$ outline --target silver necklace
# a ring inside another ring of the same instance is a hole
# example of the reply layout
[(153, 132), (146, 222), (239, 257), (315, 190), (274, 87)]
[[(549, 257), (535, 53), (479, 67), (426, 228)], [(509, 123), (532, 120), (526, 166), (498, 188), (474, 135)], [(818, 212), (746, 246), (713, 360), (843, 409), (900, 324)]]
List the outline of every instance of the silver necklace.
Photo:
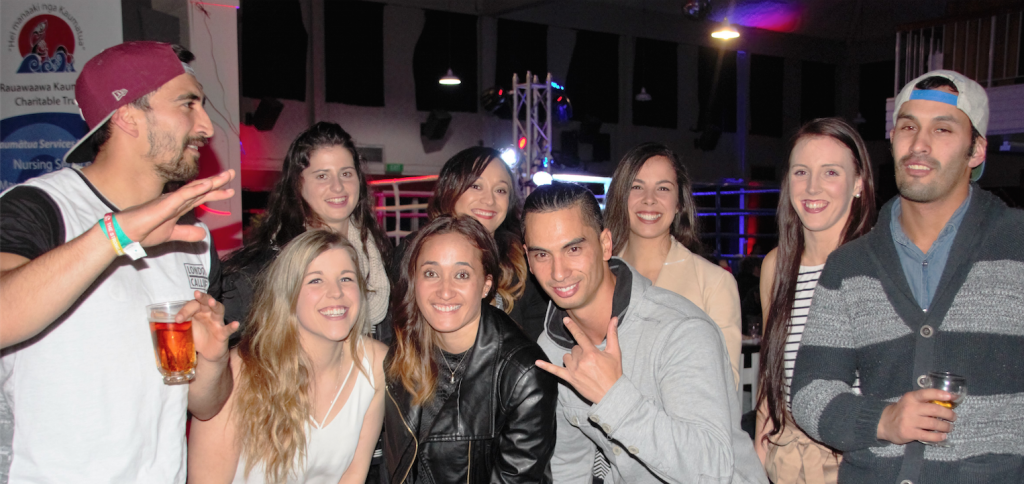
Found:
[(455, 373), (462, 365), (466, 359), (466, 356), (463, 356), (458, 365), (453, 370), (445, 356), (442, 349), (442, 359), (445, 363), (449, 370), (451, 375), (450, 379), (450, 383), (453, 384), (455, 383)]

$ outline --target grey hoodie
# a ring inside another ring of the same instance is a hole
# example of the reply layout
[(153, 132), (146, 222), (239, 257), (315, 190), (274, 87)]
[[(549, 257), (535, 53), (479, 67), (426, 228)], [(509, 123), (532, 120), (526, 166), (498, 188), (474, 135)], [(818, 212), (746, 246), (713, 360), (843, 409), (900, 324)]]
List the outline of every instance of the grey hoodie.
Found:
[[(688, 299), (654, 285), (619, 258), (612, 258), (608, 264), (617, 278), (612, 312), (619, 317), (618, 334), (624, 374), (596, 405), (583, 400), (566, 384), (560, 380), (556, 418), (558, 423), (556, 447), (551, 466), (555, 483), (590, 483), (596, 449), (602, 450), (612, 468), (605, 483), (769, 483), (748, 435), (740, 429), (740, 408), (722, 332), (709, 317)], [(551, 303), (546, 314), (545, 331), (537, 341), (552, 362), (559, 362), (574, 344), (561, 319), (567, 314)]]

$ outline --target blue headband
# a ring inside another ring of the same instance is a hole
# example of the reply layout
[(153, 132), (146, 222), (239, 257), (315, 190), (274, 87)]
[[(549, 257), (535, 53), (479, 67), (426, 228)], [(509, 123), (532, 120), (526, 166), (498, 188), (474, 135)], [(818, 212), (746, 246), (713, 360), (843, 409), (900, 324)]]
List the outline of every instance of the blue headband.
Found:
[(953, 94), (938, 90), (913, 90), (908, 100), (929, 100), (948, 104), (953, 106), (957, 106), (958, 95)]

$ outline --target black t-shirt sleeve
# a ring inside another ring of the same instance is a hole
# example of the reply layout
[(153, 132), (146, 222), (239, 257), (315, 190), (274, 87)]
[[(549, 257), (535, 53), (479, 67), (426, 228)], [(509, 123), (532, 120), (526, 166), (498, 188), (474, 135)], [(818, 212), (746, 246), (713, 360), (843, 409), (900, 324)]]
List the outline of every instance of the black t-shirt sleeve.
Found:
[(208, 293), (216, 299), (221, 300), (223, 295), (222, 272), (222, 264), (220, 260), (211, 233), (210, 246), (210, 263), (209, 284)]
[(31, 260), (40, 256), (65, 242), (65, 230), (61, 213), (59, 208), (49, 195), (39, 188), (27, 186), (14, 187), (0, 199), (0, 252), (23, 256)]

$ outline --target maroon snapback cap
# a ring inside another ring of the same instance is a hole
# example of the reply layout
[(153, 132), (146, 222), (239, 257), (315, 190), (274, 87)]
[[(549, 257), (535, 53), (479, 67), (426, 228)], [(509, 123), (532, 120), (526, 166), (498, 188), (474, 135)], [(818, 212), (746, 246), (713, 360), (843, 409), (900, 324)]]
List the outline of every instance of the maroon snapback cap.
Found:
[(91, 161), (91, 137), (112, 115), (119, 108), (130, 103), (159, 88), (177, 76), (187, 73), (186, 67), (178, 58), (170, 44), (150, 41), (137, 41), (124, 43), (108, 48), (89, 60), (82, 69), (77, 79), (75, 90), (76, 101), (90, 131), (65, 154), (65, 161), (71, 163)]

